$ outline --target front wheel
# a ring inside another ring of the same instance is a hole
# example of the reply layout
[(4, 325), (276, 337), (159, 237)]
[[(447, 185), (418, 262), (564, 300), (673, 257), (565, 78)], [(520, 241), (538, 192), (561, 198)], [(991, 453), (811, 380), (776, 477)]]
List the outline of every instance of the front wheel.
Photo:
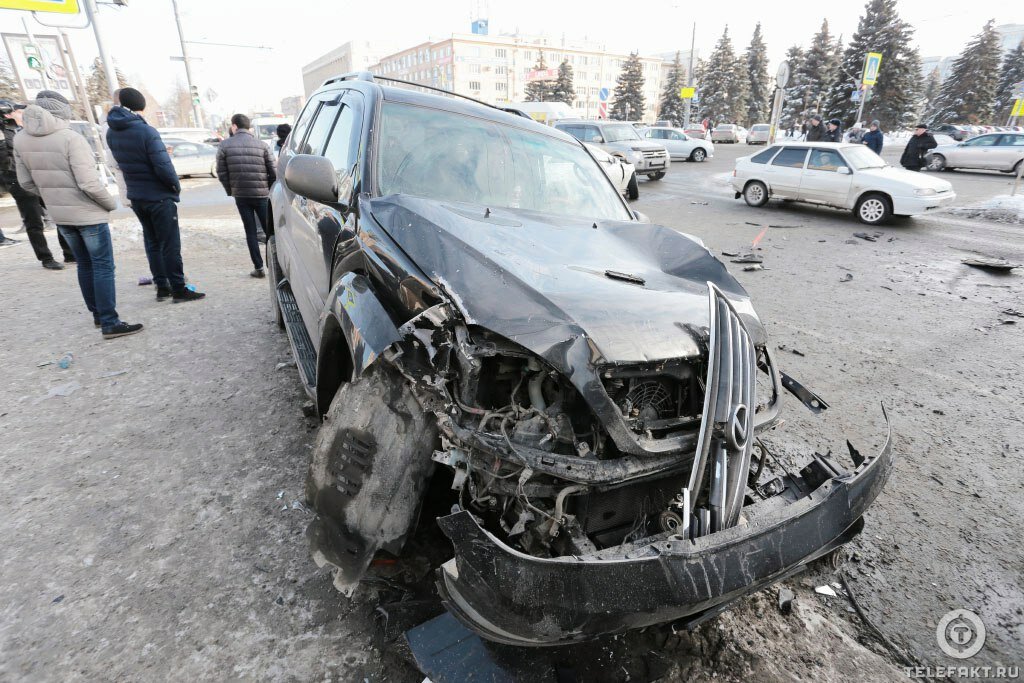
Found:
[(869, 225), (878, 225), (886, 222), (892, 217), (892, 209), (891, 200), (884, 195), (877, 193), (871, 193), (864, 196), (858, 201), (854, 211), (858, 219), (862, 222)]
[(706, 159), (707, 155), (706, 151), (701, 147), (697, 147), (699, 148), (694, 149), (690, 157), (691, 161), (698, 162), (702, 162)]
[(743, 195), (744, 199), (747, 204), (752, 207), (761, 207), (767, 203), (769, 197), (766, 185), (760, 181), (752, 181), (744, 188)]
[(636, 173), (634, 172), (627, 186), (627, 198), (630, 200), (634, 200), (638, 199), (639, 195), (638, 179)]
[(648, 178), (653, 181), (658, 181), (665, 177), (666, 173), (664, 171), (661, 171), (649, 174), (648, 173)]
[(276, 256), (276, 236), (270, 236), (267, 241), (266, 246), (266, 258), (265, 260), (270, 290), (270, 301), (272, 310), (272, 314), (278, 327), (283, 330), (285, 326), (283, 315), (278, 296), (277, 290), (280, 279), (279, 265)]
[(934, 154), (928, 159), (927, 170), (936, 172), (946, 170), (946, 161), (944, 156), (940, 154)]

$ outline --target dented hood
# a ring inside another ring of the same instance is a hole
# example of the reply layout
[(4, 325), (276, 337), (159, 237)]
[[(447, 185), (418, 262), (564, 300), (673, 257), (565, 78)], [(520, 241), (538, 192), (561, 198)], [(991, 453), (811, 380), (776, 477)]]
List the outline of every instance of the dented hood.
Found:
[(708, 325), (708, 281), (713, 282), (731, 299), (757, 346), (763, 344), (766, 336), (744, 290), (706, 248), (675, 230), (645, 223), (583, 220), (520, 210), (496, 209), (396, 195), (369, 200), (369, 212), (431, 280), (450, 297), (469, 323), (482, 326), (521, 345), (559, 365), (560, 351), (583, 338), (591, 348), (591, 361), (597, 364), (646, 361), (697, 356), (702, 352), (693, 335)]

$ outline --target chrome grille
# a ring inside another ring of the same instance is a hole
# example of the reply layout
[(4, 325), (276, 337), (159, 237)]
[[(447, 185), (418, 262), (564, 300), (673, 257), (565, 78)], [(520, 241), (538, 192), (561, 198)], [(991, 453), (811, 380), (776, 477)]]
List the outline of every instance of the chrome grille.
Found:
[(667, 152), (663, 150), (643, 150), (643, 157), (646, 159), (655, 159), (667, 157)]
[[(701, 535), (734, 526), (738, 521), (743, 502), (754, 440), (755, 384), (756, 363), (755, 348), (738, 314), (718, 287), (709, 282), (709, 353), (704, 406), (695, 459), (686, 491), (688, 513), (697, 513), (697, 519), (708, 519), (694, 535)], [(694, 508), (705, 482), (705, 471), (710, 463), (707, 515)]]

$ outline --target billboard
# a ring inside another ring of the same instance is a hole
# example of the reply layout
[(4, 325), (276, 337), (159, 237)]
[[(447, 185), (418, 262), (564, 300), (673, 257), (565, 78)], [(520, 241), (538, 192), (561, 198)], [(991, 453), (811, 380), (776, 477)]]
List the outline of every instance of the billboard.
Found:
[(78, 0), (0, 0), (0, 9), (9, 9), (27, 11), (69, 14), (76, 14), (80, 11)]
[(30, 61), (37, 65), (40, 60), (45, 71), (49, 89), (59, 92), (70, 102), (75, 102), (77, 98), (70, 77), (70, 72), (57, 36), (35, 35), (37, 50), (32, 50), (28, 37), (23, 34), (2, 34), (14, 74), (27, 99), (32, 99), (37, 92), (46, 88), (39, 70), (30, 65)]
[(556, 80), (558, 76), (558, 68), (551, 68), (547, 69), (537, 69), (529, 71), (526, 76), (526, 81)]

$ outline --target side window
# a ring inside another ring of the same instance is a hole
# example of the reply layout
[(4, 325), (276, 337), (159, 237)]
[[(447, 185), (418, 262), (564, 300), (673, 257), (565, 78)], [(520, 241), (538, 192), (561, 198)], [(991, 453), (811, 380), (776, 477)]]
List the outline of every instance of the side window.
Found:
[(837, 153), (831, 150), (825, 149), (814, 149), (811, 152), (807, 167), (809, 169), (814, 170), (835, 172), (839, 166), (844, 165), (841, 159)]
[(753, 156), (750, 160), (752, 163), (767, 164), (775, 154), (779, 151), (779, 147), (773, 146)]
[(362, 119), (362, 97), (354, 91), (348, 93), (343, 100), (340, 111), (323, 155), (332, 162), (336, 171), (340, 176), (348, 174), (352, 169), (357, 160), (359, 148)]
[(310, 99), (306, 106), (297, 120), (290, 135), (289, 149), (296, 153), (300, 153), (299, 148), (311, 121), (317, 110), (320, 103), (327, 96), (333, 97), (335, 93), (324, 93), (323, 95)]
[(672, 131), (670, 135), (670, 139), (675, 140), (681, 141), (685, 141), (688, 139), (686, 135), (676, 131)]
[(317, 155), (322, 154), (329, 134), (341, 108), (337, 97), (323, 103), (320, 107), (310, 126), (306, 139), (302, 147), (301, 153)]
[(980, 136), (963, 143), (967, 146), (977, 146), (975, 147), (993, 146), (999, 136), (987, 135), (985, 136)]
[(593, 126), (581, 126), (582, 140), (585, 142), (594, 142), (601, 136), (597, 127)]
[(175, 148), (175, 152), (176, 156), (193, 155), (197, 154), (198, 150), (197, 145), (189, 143), (184, 143), (176, 146)]
[(559, 126), (558, 125), (557, 129), (570, 135), (579, 140), (581, 137), (581, 133), (579, 127), (575, 126), (567, 125)]
[(1024, 135), (1020, 134), (1014, 135), (1003, 135), (1000, 142), (1000, 146), (1024, 147)]
[(781, 167), (802, 168), (808, 151), (808, 148), (783, 148), (772, 162), (772, 166)]

